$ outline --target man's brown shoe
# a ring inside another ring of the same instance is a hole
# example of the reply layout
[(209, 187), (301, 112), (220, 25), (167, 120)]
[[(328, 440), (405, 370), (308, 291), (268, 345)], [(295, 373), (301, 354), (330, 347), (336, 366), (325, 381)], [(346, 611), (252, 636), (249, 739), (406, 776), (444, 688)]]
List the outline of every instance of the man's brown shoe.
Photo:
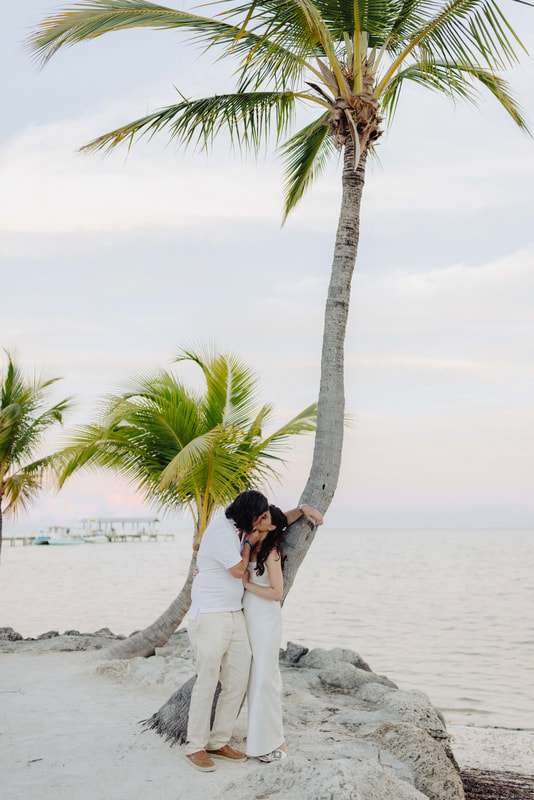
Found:
[(216, 767), (212, 759), (207, 754), (205, 750), (202, 750), (186, 756), (193, 767), (200, 771), (207, 772), (215, 771)]
[(228, 745), (225, 746), (217, 750), (209, 750), (207, 751), (211, 756), (220, 758), (234, 762), (244, 762), (247, 760), (247, 756), (243, 753), (235, 750)]

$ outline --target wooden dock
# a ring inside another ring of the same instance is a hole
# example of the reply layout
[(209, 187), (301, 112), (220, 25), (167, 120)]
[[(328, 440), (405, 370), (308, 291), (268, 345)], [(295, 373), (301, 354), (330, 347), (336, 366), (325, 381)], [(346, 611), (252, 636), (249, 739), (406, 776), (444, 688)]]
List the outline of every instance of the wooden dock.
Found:
[(170, 533), (163, 533), (151, 531), (139, 531), (134, 533), (130, 532), (124, 533), (115, 533), (108, 535), (108, 540), (111, 542), (150, 541), (156, 542), (161, 541), (174, 541), (174, 534)]
[(23, 546), (29, 545), (34, 543), (35, 539), (35, 535), (28, 536), (3, 536), (3, 543), (7, 544), (8, 543), (12, 546), (17, 546), (18, 541)]
[[(108, 541), (112, 543), (125, 542), (147, 542), (174, 541), (174, 533), (165, 533), (150, 531), (139, 531), (135, 532), (106, 534)], [(5, 546), (22, 546), (33, 545), (37, 537), (34, 535), (21, 535), (17, 536), (3, 536), (3, 542)], [(86, 537), (85, 543), (90, 539), (90, 537)], [(42, 546), (51, 546), (49, 545), (39, 545)]]

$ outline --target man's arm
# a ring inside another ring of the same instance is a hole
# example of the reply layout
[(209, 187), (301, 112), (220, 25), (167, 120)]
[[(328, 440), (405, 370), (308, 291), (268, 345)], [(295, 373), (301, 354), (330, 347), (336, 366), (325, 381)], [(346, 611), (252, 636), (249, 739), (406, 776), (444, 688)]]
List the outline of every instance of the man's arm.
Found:
[(288, 520), (288, 524), (291, 524), (304, 515), (308, 521), (315, 525), (323, 525), (323, 515), (319, 511), (308, 504), (302, 504), (302, 505), (285, 513)]
[(233, 566), (228, 570), (233, 577), (242, 579), (248, 569), (250, 558), (250, 554), (254, 546), (259, 540), (259, 535), (255, 530), (251, 533), (246, 535), (242, 552), (242, 557), (240, 562)]

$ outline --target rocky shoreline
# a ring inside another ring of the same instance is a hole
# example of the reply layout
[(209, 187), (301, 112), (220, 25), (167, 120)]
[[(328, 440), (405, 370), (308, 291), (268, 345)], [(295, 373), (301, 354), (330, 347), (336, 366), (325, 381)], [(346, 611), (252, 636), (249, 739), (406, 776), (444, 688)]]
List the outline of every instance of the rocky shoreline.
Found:
[[(271, 800), (404, 800), (522, 800), (534, 797), (532, 779), (526, 776), (464, 768), (462, 774), (455, 758), (445, 720), (422, 692), (401, 690), (386, 677), (375, 674), (358, 653), (342, 648), (309, 650), (303, 645), (288, 643), (280, 658), (284, 689), (284, 722), (291, 757), (271, 770), (251, 758), (238, 779), (216, 787), (215, 797), (230, 797), (234, 800), (248, 800), (252, 797), (265, 797)], [(34, 639), (24, 639), (12, 629), (2, 628), (0, 632), (0, 653), (44, 656), (61, 652), (92, 656), (90, 671), (105, 680), (111, 693), (114, 685), (134, 697), (144, 690), (155, 689), (163, 699), (194, 674), (193, 658), (186, 630), (181, 629), (150, 659), (105, 660), (105, 648), (120, 637), (105, 628), (93, 633), (49, 631)], [(205, 793), (206, 776), (189, 775), (190, 768), (175, 756), (180, 748), (172, 748), (172, 762), (186, 773), (184, 777), (201, 798)], [(234, 738), (237, 745), (242, 744), (246, 733), (246, 714), (241, 714)], [(151, 736), (150, 748), (171, 750), (159, 737)]]

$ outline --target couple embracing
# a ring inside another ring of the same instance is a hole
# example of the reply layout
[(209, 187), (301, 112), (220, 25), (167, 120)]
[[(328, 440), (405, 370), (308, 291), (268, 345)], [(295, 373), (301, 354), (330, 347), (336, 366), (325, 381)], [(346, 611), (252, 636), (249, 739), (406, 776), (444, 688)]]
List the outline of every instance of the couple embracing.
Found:
[[(269, 503), (262, 493), (253, 490), (240, 493), (221, 517), (216, 518), (207, 527), (200, 546), (197, 560), (198, 572), (193, 582), (191, 607), (188, 619), (188, 631), (196, 660), (197, 678), (191, 698), (187, 736), (186, 756), (192, 766), (201, 771), (210, 772), (216, 768), (212, 756), (235, 762), (244, 762), (248, 755), (269, 762), (286, 758), (286, 748), (282, 724), (282, 686), (278, 663), (281, 629), (280, 600), (283, 592), (282, 547), (285, 528), (303, 514), (312, 524), (322, 524), (322, 514), (306, 504), (285, 513)], [(248, 726), (246, 754), (230, 748), (229, 741), (246, 692), (248, 701)], [(212, 728), (210, 724), (212, 704), (218, 681), (222, 685)]]

